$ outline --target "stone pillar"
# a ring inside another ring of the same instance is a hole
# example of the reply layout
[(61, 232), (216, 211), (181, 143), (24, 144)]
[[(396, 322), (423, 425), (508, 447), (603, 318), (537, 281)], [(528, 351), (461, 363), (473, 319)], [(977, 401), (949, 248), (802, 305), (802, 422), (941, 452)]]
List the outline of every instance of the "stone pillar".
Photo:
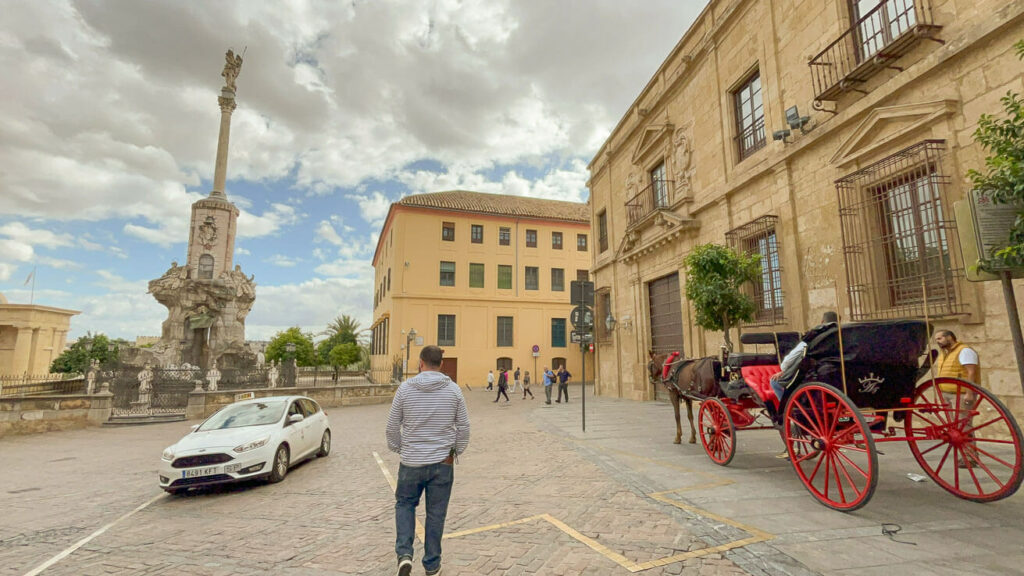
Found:
[(221, 117), (215, 168), (214, 182), (210, 197), (226, 199), (225, 188), (227, 160), (228, 155), (230, 128), (231, 114), (236, 107), (234, 91), (224, 87), (218, 100), (221, 111)]
[(201, 381), (197, 381), (198, 385), (197, 389), (189, 394), (185, 417), (190, 420), (197, 419), (201, 419), (205, 417), (206, 394), (201, 387)]
[(113, 394), (109, 392), (109, 388), (90, 397), (90, 406), (87, 418), (90, 422), (101, 423), (108, 421), (112, 413), (112, 402)]
[(48, 368), (41, 371), (37, 365), (37, 361), (39, 357), (40, 339), (42, 329), (38, 328), (33, 328), (31, 334), (31, 340), (29, 352), (28, 367), (26, 371), (30, 374), (38, 374), (48, 372)]
[(29, 327), (16, 327), (17, 333), (15, 337), (15, 342), (12, 363), (12, 373), (21, 375), (29, 371), (30, 363), (33, 330)]

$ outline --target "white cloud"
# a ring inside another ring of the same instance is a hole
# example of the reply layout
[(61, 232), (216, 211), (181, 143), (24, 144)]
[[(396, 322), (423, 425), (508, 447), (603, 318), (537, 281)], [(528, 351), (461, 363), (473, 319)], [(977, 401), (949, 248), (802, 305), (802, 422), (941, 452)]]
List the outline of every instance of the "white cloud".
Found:
[(342, 239), (335, 230), (329, 221), (321, 221), (315, 233), (314, 240), (316, 242), (327, 242), (337, 246), (341, 246), (343, 242)]
[(11, 277), (16, 267), (10, 264), (0, 262), (0, 281), (8, 281)]
[(40, 229), (32, 229), (20, 222), (15, 221), (0, 226), (0, 235), (6, 236), (14, 241), (31, 246), (40, 246), (48, 248), (54, 248), (75, 245), (72, 237), (68, 234), (56, 234), (51, 231)]
[(265, 262), (281, 267), (294, 267), (300, 260), (298, 259), (279, 254), (275, 254), (265, 260)]
[(313, 279), (300, 283), (275, 286), (257, 286), (255, 303), (246, 323), (247, 339), (268, 339), (281, 330), (297, 325), (306, 331), (317, 332), (323, 329), (329, 321), (341, 314), (348, 314), (358, 319), (363, 327), (368, 327), (372, 320), (371, 313), (373, 276), (371, 267), (368, 273), (364, 272), (356, 277)]
[(379, 227), (385, 220), (392, 201), (385, 195), (378, 190), (367, 195), (348, 195), (347, 197), (357, 203), (360, 209), (360, 213), (363, 219), (374, 227)]
[(237, 244), (235, 246), (235, 255), (251, 255), (251, 251), (242, 247)]

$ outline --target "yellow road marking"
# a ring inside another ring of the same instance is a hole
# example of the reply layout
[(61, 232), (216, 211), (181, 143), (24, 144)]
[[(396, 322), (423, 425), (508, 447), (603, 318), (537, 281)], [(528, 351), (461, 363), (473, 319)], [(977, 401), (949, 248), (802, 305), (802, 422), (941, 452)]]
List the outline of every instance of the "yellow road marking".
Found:
[[(724, 486), (734, 484), (733, 480), (702, 471), (689, 469), (611, 449), (597, 447), (600, 449), (621, 454), (652, 463), (717, 479), (710, 482), (671, 490), (647, 494), (651, 499), (671, 505), (694, 515), (717, 521), (749, 533), (750, 537), (729, 542), (718, 546), (710, 547), (638, 563), (633, 562), (624, 556), (615, 552), (593, 539), (582, 534), (562, 521), (546, 513), (512, 521), (454, 532), (441, 536), (446, 540), (492, 531), (539, 520), (547, 522), (561, 531), (632, 573), (639, 572), (707, 555), (720, 553), (772, 539), (774, 535), (756, 528), (677, 500), (668, 497), (667, 495), (693, 490)], [(396, 482), (377, 452), (372, 452), (393, 491), (396, 486)], [(417, 519), (417, 536), (423, 541), (423, 527)]]
[[(397, 489), (397, 485), (396, 481), (386, 466), (379, 454), (374, 451), (373, 455), (376, 460), (393, 492)], [(425, 541), (424, 535), (425, 531), (424, 527), (420, 521), (416, 518), (416, 526), (415, 533), (421, 542)]]

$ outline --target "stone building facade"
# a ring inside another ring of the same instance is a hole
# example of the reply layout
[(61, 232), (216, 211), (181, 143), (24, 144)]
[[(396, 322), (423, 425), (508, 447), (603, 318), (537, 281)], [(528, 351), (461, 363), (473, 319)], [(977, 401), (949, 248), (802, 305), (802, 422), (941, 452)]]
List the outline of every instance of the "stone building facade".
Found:
[(723, 336), (698, 329), (686, 301), (682, 259), (697, 245), (714, 241), (763, 255), (763, 280), (751, 289), (758, 307), (758, 320), (742, 330), (804, 330), (818, 323), (825, 311), (838, 310), (846, 321), (929, 316), (938, 327), (950, 328), (981, 353), (983, 384), (1000, 395), (1020, 417), (1024, 409), (1000, 283), (966, 281), (967, 266), (961, 251), (953, 204), (969, 192), (966, 171), (984, 166), (984, 151), (971, 139), (981, 113), (1001, 114), (1000, 96), (1024, 90), (1023, 67), (1012, 46), (1024, 36), (1024, 0), (712, 0), (643, 89), (589, 166), (594, 250), (593, 273), (598, 293), (598, 317), (613, 313), (618, 325), (598, 332), (598, 393), (636, 399), (651, 399), (658, 393), (646, 376), (647, 351), (676, 349), (689, 356), (716, 355)]
[[(583, 377), (580, 346), (571, 342), (570, 282), (587, 278), (590, 262), (589, 209), (585, 204), (463, 191), (450, 191), (409, 196), (391, 205), (381, 232), (373, 262), (375, 268), (374, 321), (371, 327), (371, 360), (375, 382), (386, 383), (392, 376), (392, 366), (405, 362), (407, 343), (411, 373), (415, 373), (418, 354), (424, 345), (437, 344), (445, 350), (442, 370), (460, 384), (484, 385), (488, 371), (503, 366), (529, 371), (537, 384), (536, 371), (564, 363), (577, 382)], [(593, 353), (586, 353), (587, 380), (594, 379)], [(542, 386), (533, 387), (534, 394), (543, 393)], [(409, 330), (415, 329), (415, 337), (408, 339)]]
[(79, 311), (29, 304), (12, 304), (0, 293), (0, 375), (40, 375), (49, 373), (50, 366), (53, 360), (63, 352), (70, 327), (71, 317), (80, 313)]

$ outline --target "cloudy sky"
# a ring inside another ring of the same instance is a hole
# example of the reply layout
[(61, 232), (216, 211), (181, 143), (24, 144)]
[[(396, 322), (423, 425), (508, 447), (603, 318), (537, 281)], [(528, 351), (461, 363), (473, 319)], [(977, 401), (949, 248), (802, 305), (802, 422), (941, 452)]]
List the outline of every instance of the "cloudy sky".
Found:
[(185, 256), (190, 204), (210, 192), (219, 118), (217, 99), (226, 48), (245, 51), (231, 133), (227, 194), (240, 209), (235, 262), (257, 279), (257, 300), (247, 321), (248, 338), (265, 339), (289, 325), (317, 331), (338, 314), (351, 314), (368, 326), (372, 319), (373, 270), (370, 263), (378, 232), (390, 203), (408, 194), (454, 189), (586, 201), (586, 164), (702, 8), (707, 0), (477, 0), (307, 2), (51, 1), (5, 1), (0, 32), (0, 290), (12, 303), (29, 303), (28, 275), (36, 268), (35, 303), (82, 310), (72, 321), (72, 338), (91, 331), (127, 338), (158, 334), (167, 311), (146, 293), (146, 284)]

